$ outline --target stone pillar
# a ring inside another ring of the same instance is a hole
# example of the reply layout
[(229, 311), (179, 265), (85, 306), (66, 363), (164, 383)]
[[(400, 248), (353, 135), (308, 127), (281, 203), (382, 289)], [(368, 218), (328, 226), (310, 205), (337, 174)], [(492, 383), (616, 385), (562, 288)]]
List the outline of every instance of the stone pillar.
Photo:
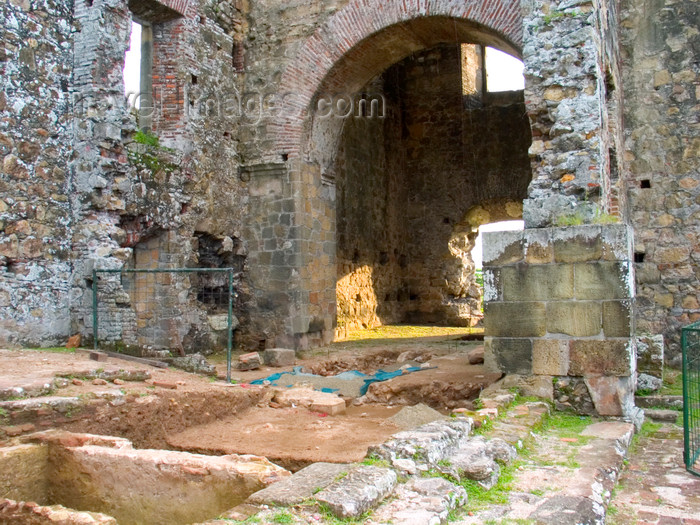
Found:
[(486, 364), (491, 370), (511, 374), (546, 376), (552, 379), (557, 407), (586, 414), (633, 417), (636, 413), (634, 402), (636, 363), (634, 332), (634, 273), (630, 259), (632, 234), (628, 225), (590, 225), (559, 228), (528, 229), (520, 232), (486, 233), (484, 256)]
[(523, 217), (528, 228), (537, 228), (555, 225), (572, 215), (589, 224), (600, 211), (608, 212), (608, 197), (600, 192), (610, 187), (610, 165), (606, 162), (607, 152), (606, 141), (607, 113), (605, 109), (605, 75), (600, 69), (602, 48), (596, 9), (593, 1), (560, 2), (549, 0), (523, 0), (524, 31), (522, 56), (525, 67), (525, 99), (533, 137), (530, 153), (533, 176), (524, 204)]

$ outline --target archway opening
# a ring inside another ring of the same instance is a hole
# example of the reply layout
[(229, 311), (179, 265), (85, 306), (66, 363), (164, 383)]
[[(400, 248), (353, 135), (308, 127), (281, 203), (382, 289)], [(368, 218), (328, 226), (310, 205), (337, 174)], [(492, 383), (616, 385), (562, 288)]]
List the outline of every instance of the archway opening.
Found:
[[(443, 43), (419, 50), (387, 67), (355, 93), (342, 101), (327, 96), (324, 117), (315, 112), (310, 155), (320, 167), (320, 178), (332, 194), (332, 206), (335, 211), (337, 338), (342, 338), (351, 330), (401, 323), (473, 327), (482, 321), (482, 293), (472, 255), (480, 224), (520, 218), (531, 174), (528, 152), (531, 136), (522, 90), (488, 91), (485, 58), (489, 50), (482, 43)], [(344, 118), (339, 118), (339, 107), (347, 110)]]

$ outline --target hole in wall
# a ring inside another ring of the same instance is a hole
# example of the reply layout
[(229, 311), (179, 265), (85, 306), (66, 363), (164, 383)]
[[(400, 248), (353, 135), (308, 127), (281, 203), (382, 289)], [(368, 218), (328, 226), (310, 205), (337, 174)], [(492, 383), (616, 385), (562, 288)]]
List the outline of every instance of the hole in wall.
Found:
[(645, 255), (647, 255), (643, 252), (635, 252), (634, 255), (634, 262), (637, 263), (643, 263), (645, 260)]
[(610, 70), (608, 66), (605, 72), (605, 95), (606, 101), (610, 101), (612, 95), (616, 88), (615, 84), (614, 79)]
[(645, 179), (640, 181), (640, 188), (645, 189), (650, 189), (651, 187), (651, 182), (649, 179)]

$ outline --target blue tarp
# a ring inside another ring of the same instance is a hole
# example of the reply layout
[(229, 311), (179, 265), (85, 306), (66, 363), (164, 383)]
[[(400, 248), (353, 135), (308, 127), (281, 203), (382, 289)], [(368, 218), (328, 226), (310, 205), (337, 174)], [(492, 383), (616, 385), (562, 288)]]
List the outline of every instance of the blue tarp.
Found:
[[(385, 381), (404, 374), (422, 370), (422, 367), (410, 367), (390, 372), (379, 370), (373, 375), (364, 374), (356, 370), (347, 371), (332, 377), (336, 379), (347, 380), (364, 379), (364, 384), (360, 390), (360, 396), (365, 395), (371, 383)], [(284, 372), (273, 374), (265, 378), (252, 381), (249, 383), (255, 385), (271, 384), (280, 387), (279, 383), (283, 376), (287, 375), (296, 376), (300, 378), (314, 376), (314, 374), (303, 373), (301, 365), (293, 368), (293, 372)], [(328, 393), (332, 393), (338, 391), (338, 389), (322, 388), (321, 391)], [(292, 387), (293, 383), (282, 386)]]

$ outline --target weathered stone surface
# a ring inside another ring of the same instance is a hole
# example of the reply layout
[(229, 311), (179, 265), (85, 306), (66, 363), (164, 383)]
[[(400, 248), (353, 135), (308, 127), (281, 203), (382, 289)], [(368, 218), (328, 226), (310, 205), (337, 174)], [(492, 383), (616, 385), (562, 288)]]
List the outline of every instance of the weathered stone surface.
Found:
[(186, 356), (174, 358), (171, 363), (174, 367), (193, 373), (198, 373), (213, 376), (217, 375), (215, 366), (208, 363), (206, 359), (202, 354), (197, 353)]
[(636, 391), (639, 392), (652, 393), (658, 391), (663, 385), (663, 381), (658, 378), (644, 373), (640, 373), (637, 377)]
[(264, 361), (267, 366), (276, 367), (282, 367), (293, 366), (295, 363), (296, 355), (294, 350), (281, 348), (273, 348), (264, 350)]
[(595, 414), (595, 407), (587, 386), (583, 378), (577, 377), (557, 377), (554, 383), (554, 400), (556, 409), (564, 411), (573, 411), (580, 414), (587, 415)]
[(591, 376), (584, 379), (588, 388), (593, 403), (598, 414), (604, 416), (615, 416), (636, 417), (637, 410), (634, 404), (634, 379), (632, 376), (622, 377), (600, 376)]
[(489, 455), (495, 460), (502, 464), (507, 465), (517, 457), (517, 452), (514, 446), (499, 438), (492, 438), (487, 441), (487, 450)]
[(448, 461), (450, 465), (448, 469), (455, 472), (460, 479), (471, 479), (477, 481), (487, 490), (493, 487), (498, 480), (500, 469), (498, 465), (495, 461), (489, 454), (485, 441), (479, 438), (471, 438), (466, 443), (462, 443), (457, 451), (448, 457)]
[(605, 522), (605, 508), (591, 499), (586, 497), (580, 497), (563, 495), (549, 498), (528, 517), (537, 523), (548, 525), (577, 524), (584, 524), (597, 525)]
[(36, 411), (42, 408), (49, 408), (60, 413), (64, 413), (82, 408), (84, 405), (84, 401), (77, 397), (46, 396), (48, 397), (33, 398), (11, 401), (0, 402), (0, 407), (7, 411), (24, 412), (29, 412)]
[(0, 518), (3, 522), (38, 525), (68, 524), (93, 525), (117, 525), (117, 521), (110, 516), (101, 513), (78, 511), (67, 508), (61, 505), (42, 506), (32, 503), (17, 501), (10, 499), (0, 499)]
[(502, 268), (500, 274), (502, 284), (504, 301), (540, 301), (569, 299), (574, 297), (574, 265), (540, 265), (520, 264)]
[(631, 301), (607, 301), (603, 303), (603, 332), (606, 337), (631, 337), (633, 331), (632, 326), (633, 318)]
[(603, 251), (602, 245), (603, 245), (600, 226), (587, 225), (583, 226), (556, 229), (553, 237), (554, 257), (555, 261), (559, 263), (569, 263), (589, 261), (596, 261), (601, 258)]
[(445, 522), (450, 511), (464, 505), (467, 501), (467, 494), (463, 487), (454, 484), (442, 478), (413, 478), (406, 483), (398, 486), (390, 503), (382, 506), (373, 513), (372, 519), (380, 523), (390, 523), (399, 525), (436, 524)]
[(352, 470), (345, 476), (328, 486), (316, 495), (317, 501), (328, 506), (335, 515), (341, 518), (356, 517), (373, 508), (392, 492), (397, 482), (397, 476), (393, 470), (379, 467), (360, 465)]
[(347, 473), (354, 467), (350, 465), (327, 463), (315, 463), (274, 484), (251, 495), (246, 501), (251, 504), (262, 505), (293, 506), (313, 497), (318, 492), (332, 483), (342, 475)]
[(592, 264), (582, 263), (576, 264), (574, 269), (575, 297), (580, 300), (613, 300), (626, 299), (633, 296), (633, 273), (629, 263), (613, 262), (601, 262)]
[(504, 464), (509, 463), (517, 454), (513, 446), (498, 438), (492, 441), (488, 441), (479, 436), (463, 441), (455, 452), (447, 457), (447, 462), (449, 466), (440, 468), (458, 478), (475, 480), (487, 490), (491, 488), (497, 483), (500, 471), (497, 461)]
[(384, 443), (375, 447), (370, 447), (368, 454), (373, 454), (390, 461), (403, 458), (412, 459), (418, 463), (435, 465), (458, 447), (461, 441), (471, 432), (472, 420), (459, 418), (450, 420), (432, 422), (413, 430), (401, 432), (393, 435), (391, 439)]
[(659, 421), (675, 423), (679, 418), (682, 413), (676, 410), (666, 409), (644, 409), (644, 415), (654, 421)]
[(631, 355), (632, 350), (630, 340), (620, 339), (611, 339), (607, 340), (574, 340), (570, 342), (570, 355), (569, 374), (573, 376), (584, 376), (593, 374), (611, 376), (628, 376), (632, 373), (633, 359)]
[(498, 266), (517, 263), (522, 261), (524, 256), (523, 233), (516, 231), (506, 231), (502, 232), (488, 232), (484, 234), (484, 243), (483, 262), (485, 266)]
[(546, 334), (546, 321), (545, 304), (541, 302), (533, 302), (529, 303), (486, 303), (484, 315), (485, 327), (485, 335), (495, 337), (540, 337)]
[(315, 411), (322, 412), (333, 415), (345, 412), (346, 406), (345, 401), (336, 394), (324, 392), (316, 391), (308, 387), (301, 386), (287, 389), (276, 390), (273, 401), (284, 407), (294, 405), (308, 408)]
[(402, 430), (409, 430), (434, 421), (442, 420), (446, 417), (436, 410), (422, 403), (416, 405), (404, 407), (398, 412), (387, 420), (398, 426), (397, 427)]
[(485, 341), (485, 366), (488, 370), (497, 371), (509, 374), (523, 374), (527, 375), (532, 373), (532, 341), (529, 339), (516, 339), (494, 338)]
[[(106, 513), (125, 523), (151, 523), (155, 524), (190, 523), (205, 520), (241, 503), (250, 493), (288, 477), (290, 473), (263, 458), (254, 456), (211, 456), (159, 450), (136, 450), (129, 447), (113, 448), (92, 445), (52, 447), (50, 489), (52, 497), (72, 508), (87, 508)], [(160, 487), (157, 492), (152, 491), (154, 486)]]
[(0, 448), (0, 493), (3, 497), (21, 501), (33, 501), (43, 505), (49, 503), (48, 485), (49, 481), (48, 456), (48, 446), (39, 444), (25, 444)]
[(310, 406), (310, 410), (321, 413), (324, 413), (332, 416), (344, 413), (346, 410), (346, 403), (344, 399), (337, 397), (333, 398), (315, 399)]
[[(207, 318), (208, 323), (212, 330), (217, 331), (223, 331), (228, 329), (228, 320), (229, 322), (228, 314), (218, 314), (216, 315), (209, 315)], [(235, 330), (240, 324), (238, 320), (235, 316), (231, 316), (231, 329)]]
[(658, 378), (663, 378), (664, 354), (664, 339), (662, 334), (652, 336), (637, 336), (637, 370), (641, 373), (645, 373)]
[(552, 376), (548, 375), (529, 375), (521, 378), (521, 380), (517, 383), (517, 387), (521, 395), (527, 397), (536, 397), (544, 400), (551, 401), (553, 400), (553, 391)]
[(596, 302), (580, 301), (570, 301), (566, 302), (553, 302), (547, 303), (546, 311), (547, 323), (547, 332), (550, 334), (562, 334), (574, 337), (588, 337), (600, 335), (602, 330), (602, 311), (600, 303)]
[(568, 340), (560, 339), (537, 339), (533, 341), (532, 356), (532, 374), (554, 376), (567, 375), (569, 367), (569, 344)]
[(679, 410), (683, 408), (683, 396), (657, 395), (652, 395), (648, 396), (635, 396), (635, 404), (641, 408), (667, 408)]
[(554, 262), (554, 252), (551, 240), (551, 231), (548, 229), (529, 229), (524, 232), (526, 246), (525, 251), (525, 262), (529, 264), (546, 264)]
[(252, 352), (239, 356), (239, 360), (236, 366), (237, 370), (254, 370), (260, 368), (262, 365), (262, 361), (258, 352)]
[(469, 363), (474, 365), (479, 364), (484, 364), (484, 352), (485, 350), (483, 345), (471, 350), (468, 354), (468, 359)]

